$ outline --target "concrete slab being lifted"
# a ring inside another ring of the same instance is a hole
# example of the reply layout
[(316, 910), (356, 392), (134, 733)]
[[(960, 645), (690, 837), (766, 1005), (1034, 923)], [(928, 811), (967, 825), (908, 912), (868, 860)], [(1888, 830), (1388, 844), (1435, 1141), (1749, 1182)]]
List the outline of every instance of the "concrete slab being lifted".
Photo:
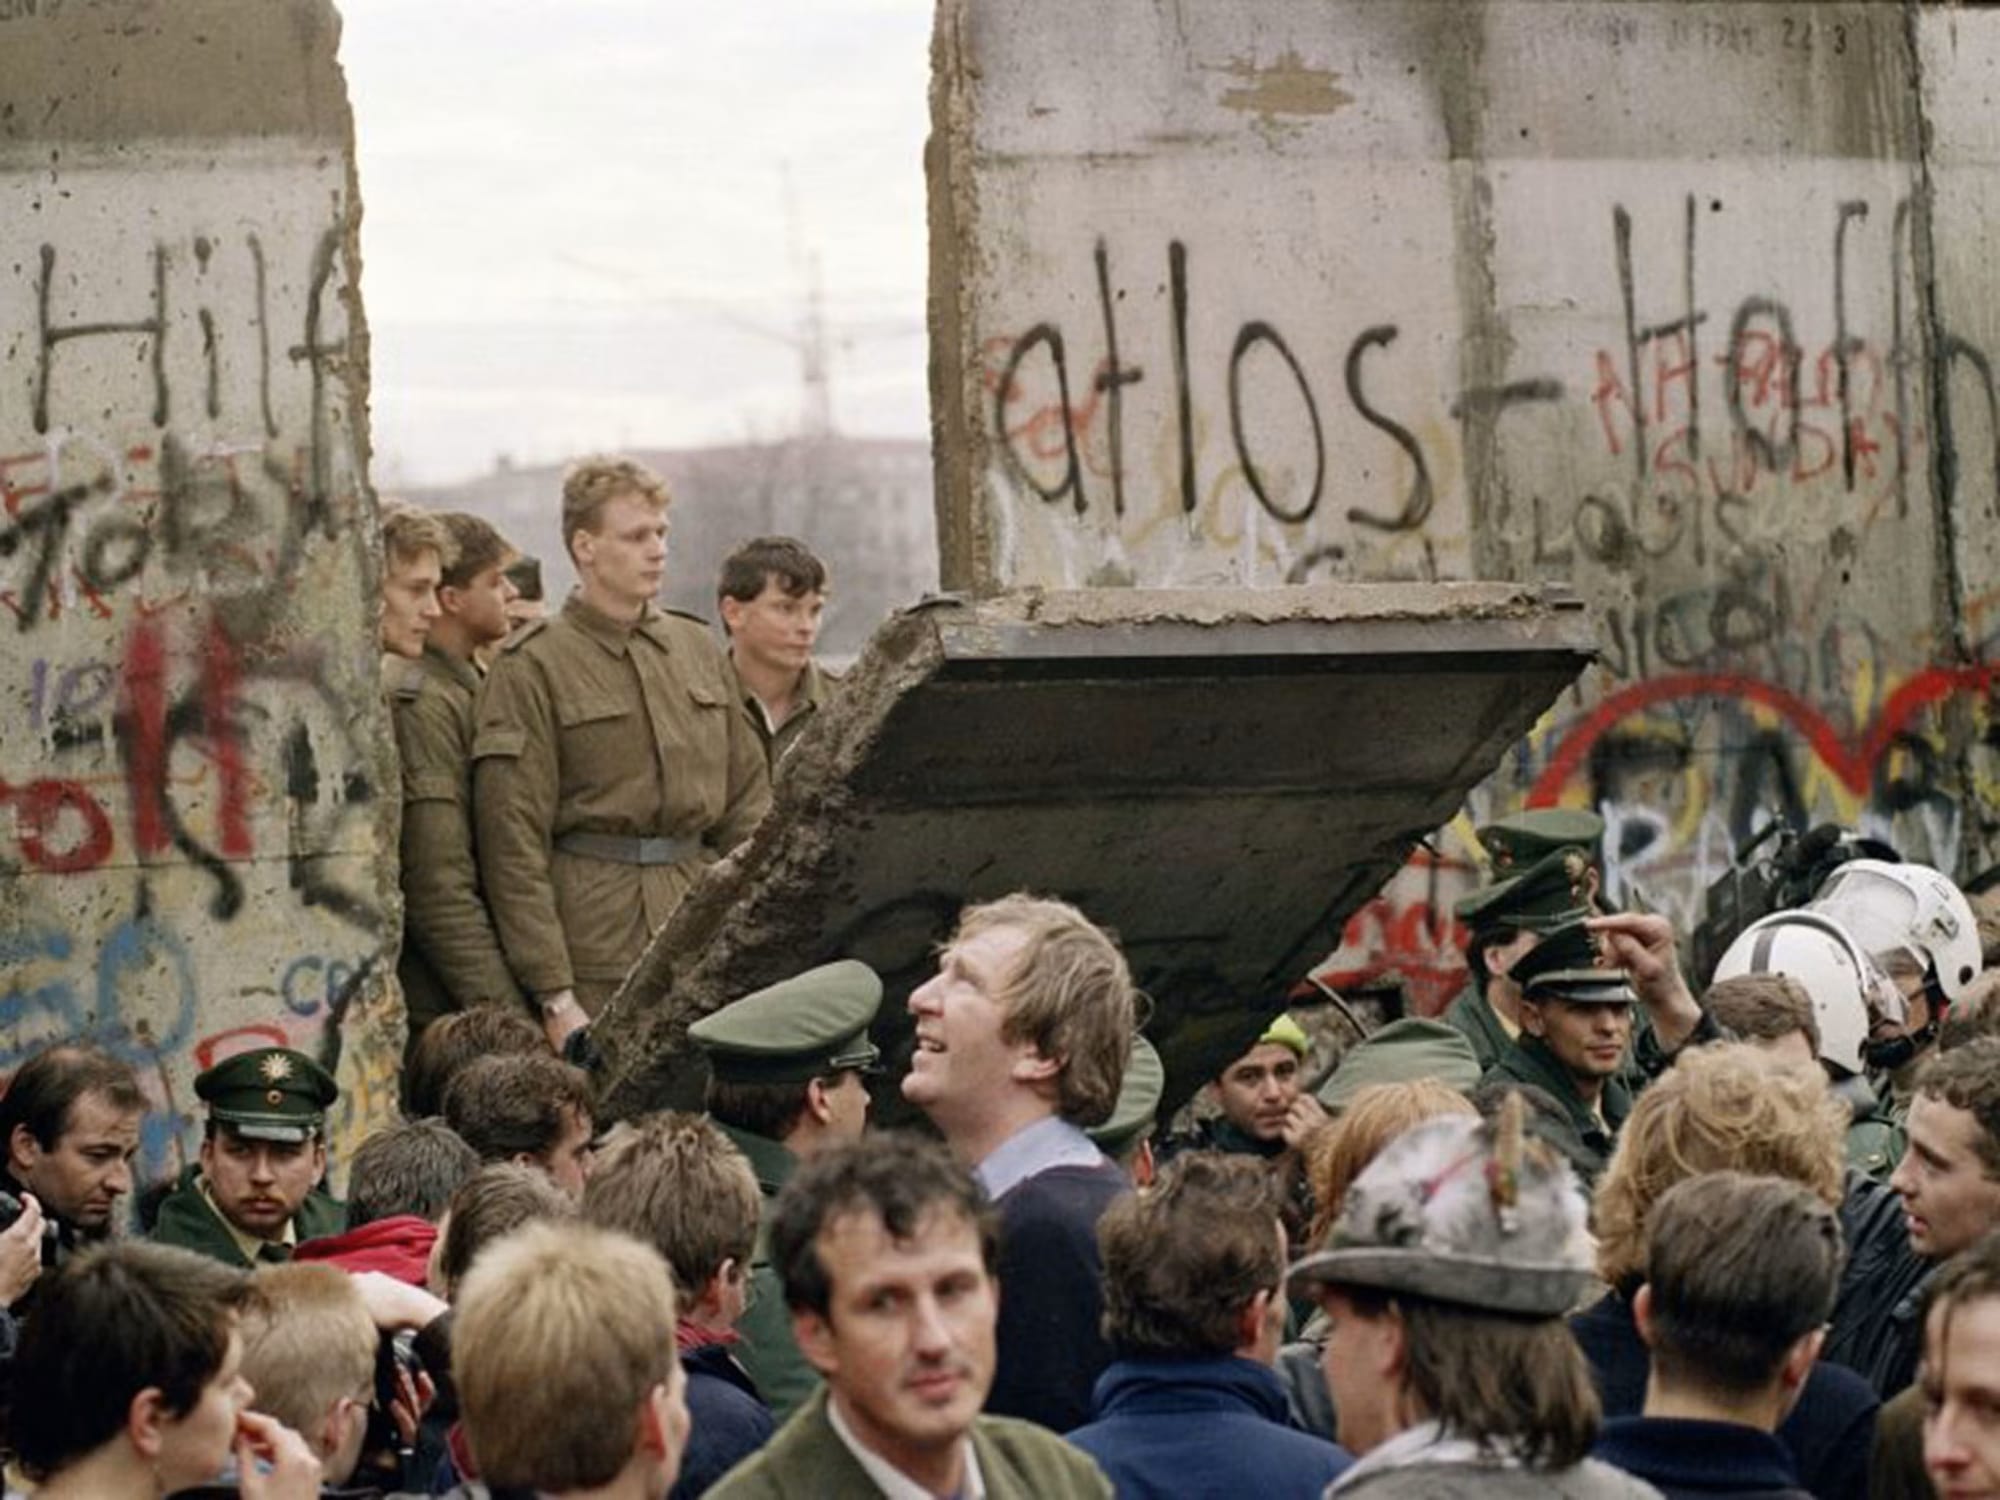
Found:
[(1563, 590), (1466, 582), (1200, 591), (1101, 590), (929, 601), (885, 623), (845, 683), (840, 700), (796, 746), (772, 812), (737, 857), (713, 868), (662, 931), (594, 1030), (607, 1055), (606, 1115), (698, 1104), (704, 1069), (684, 1040), (687, 1024), (734, 998), (831, 957), (859, 957), (881, 972), (889, 990), (875, 1031), (893, 1077), (907, 1064), (906, 995), (933, 971), (933, 952), (964, 903), (1022, 889), (1063, 896), (1118, 933), (1153, 1010), (1147, 1032), (1165, 1057), (1174, 1102), (1243, 1046), (1422, 836), (1441, 825), (1591, 659), (1593, 634), (1581, 604)]

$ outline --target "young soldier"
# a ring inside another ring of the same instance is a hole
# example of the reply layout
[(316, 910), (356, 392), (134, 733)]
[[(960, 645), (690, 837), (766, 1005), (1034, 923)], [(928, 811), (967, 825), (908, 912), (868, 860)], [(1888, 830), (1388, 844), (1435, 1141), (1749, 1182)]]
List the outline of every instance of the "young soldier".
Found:
[(483, 1004), (522, 1005), (522, 994), (507, 966), (479, 882), (472, 835), (471, 774), (475, 700), (481, 674), (475, 660), (481, 648), (504, 639), (510, 628), (506, 609), (515, 589), (504, 571), (514, 552), (488, 522), (455, 512), (438, 518), (452, 544), (453, 558), (443, 569), (437, 591), (439, 611), (418, 658), (408, 664), (393, 686), (390, 702), (402, 770), (401, 878), (405, 928), (397, 965), (408, 1012), (410, 1045), (442, 1014)]
[(380, 522), (384, 556), (384, 571), (379, 618), (381, 649), (388, 655), (415, 661), (421, 654), (427, 637), (439, 614), (437, 587), (451, 548), (450, 538), (436, 517), (408, 505), (384, 505)]
[(1300, 1152), (1307, 1137), (1327, 1123), (1328, 1115), (1317, 1097), (1301, 1089), (1300, 1071), (1310, 1044), (1306, 1033), (1290, 1015), (1279, 1014), (1247, 1051), (1224, 1066), (1207, 1088), (1220, 1113), (1198, 1123), (1190, 1133), (1169, 1142), (1163, 1154), (1169, 1161), (1188, 1150), (1204, 1150), (1252, 1156), (1266, 1163), (1281, 1191), (1287, 1233), (1299, 1241), (1314, 1218), (1314, 1207)]
[(973, 1179), (941, 1147), (914, 1136), (885, 1133), (823, 1153), (803, 1166), (780, 1196), (771, 1239), (801, 1348), (827, 1381), (766, 1447), (711, 1490), (712, 1500), (876, 1500), (884, 1496), (983, 1495), (989, 1500), (1060, 1500), (1111, 1496), (1111, 1487), (1089, 1459), (1053, 1435), (1022, 1422), (979, 1414), (994, 1373), (996, 1302), (994, 1222)]
[(745, 839), (769, 807), (769, 772), (755, 732), (739, 711), (725, 658), (704, 626), (655, 607), (665, 568), (668, 494), (659, 478), (632, 460), (597, 457), (578, 463), (564, 479), (562, 530), (581, 583), (556, 618), (517, 630), (501, 648), (482, 694), (474, 746), (474, 811), (481, 879), (509, 968), (540, 1008), (550, 1043), (556, 1048), (600, 1010), (705, 867)]
[(999, 1363), (988, 1408), (1066, 1432), (1088, 1419), (1092, 1386), (1111, 1355), (1099, 1329), (1102, 1301), (1096, 1221), (1128, 1181), (1085, 1135), (1084, 1128), (1107, 1120), (1115, 1106), (1136, 1027), (1134, 991), (1125, 961), (1112, 938), (1065, 902), (1015, 895), (967, 909), (941, 959), (940, 973), (910, 996), (916, 1044), (903, 1096), (926, 1112), (960, 1160), (970, 1165), (999, 1210), (1002, 1237)]
[(342, 1232), (345, 1209), (319, 1187), (326, 1171), (325, 1113), (339, 1095), (334, 1079), (309, 1056), (283, 1047), (265, 1047), (241, 1053), (209, 1068), (195, 1079), (195, 1093), (209, 1106), (206, 1130), (197, 1165), (188, 1168), (160, 1207), (152, 1238), (160, 1243), (183, 1246), (243, 1268), (288, 1260), (299, 1241)]
[(759, 1184), (762, 1208), (751, 1266), (751, 1305), (740, 1322), (743, 1361), (778, 1420), (785, 1420), (818, 1385), (818, 1377), (798, 1352), (768, 1248), (770, 1207), (799, 1164), (821, 1151), (861, 1137), (871, 1103), (864, 1076), (876, 1069), (880, 1054), (868, 1035), (883, 993), (879, 976), (863, 963), (847, 960), (824, 965), (739, 999), (691, 1025), (688, 1035), (705, 1054), (711, 1071), (705, 1103), (710, 1117), (749, 1161)]
[(823, 563), (800, 542), (788, 537), (763, 537), (744, 543), (723, 561), (718, 582), (718, 604), (729, 640), (729, 658), (745, 713), (764, 746), (772, 773), (810, 720), (829, 701), (836, 679), (811, 658), (824, 611), (827, 574)]

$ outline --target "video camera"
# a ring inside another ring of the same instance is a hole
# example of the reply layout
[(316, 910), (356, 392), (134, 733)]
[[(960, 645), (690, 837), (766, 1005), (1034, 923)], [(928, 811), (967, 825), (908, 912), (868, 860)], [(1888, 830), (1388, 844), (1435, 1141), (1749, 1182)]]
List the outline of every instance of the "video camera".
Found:
[(1900, 853), (1882, 841), (1849, 833), (1835, 824), (1820, 824), (1802, 833), (1782, 821), (1772, 821), (1737, 852), (1729, 870), (1709, 885), (1704, 897), (1703, 916), (1690, 938), (1690, 972), (1705, 986), (1726, 949), (1747, 926), (1774, 912), (1804, 906), (1835, 869), (1852, 859), (1867, 858), (1900, 861)]

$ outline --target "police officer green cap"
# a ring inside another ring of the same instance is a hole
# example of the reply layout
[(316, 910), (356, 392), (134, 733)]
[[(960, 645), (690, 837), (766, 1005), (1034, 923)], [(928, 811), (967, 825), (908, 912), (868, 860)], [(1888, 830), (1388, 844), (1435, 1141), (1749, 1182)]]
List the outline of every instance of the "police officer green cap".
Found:
[(1575, 1004), (1632, 1004), (1636, 998), (1623, 971), (1604, 966), (1595, 940), (1581, 920), (1545, 935), (1530, 951), (1515, 962), (1509, 972), (1528, 1000), (1556, 999)]
[(853, 959), (823, 965), (738, 999), (691, 1025), (688, 1036), (704, 1051), (716, 1080), (739, 1083), (800, 1083), (844, 1071), (874, 1069), (880, 1053), (867, 1034), (884, 994), (881, 979), (871, 967)]
[(1588, 914), (1588, 894), (1585, 885), (1590, 869), (1588, 854), (1576, 847), (1561, 847), (1515, 875), (1479, 888), (1460, 899), (1453, 910), (1475, 935), (1506, 928), (1545, 932), (1579, 921)]
[(1580, 848), (1593, 863), (1598, 859), (1605, 824), (1599, 815), (1584, 809), (1540, 808), (1525, 810), (1480, 827), (1475, 835), (1488, 855), (1496, 878), (1518, 873), (1563, 848)]
[(1457, 1028), (1435, 1020), (1406, 1017), (1388, 1023), (1350, 1047), (1331, 1077), (1319, 1088), (1318, 1097), (1330, 1111), (1339, 1112), (1361, 1088), (1380, 1083), (1397, 1083), (1433, 1078), (1460, 1092), (1469, 1093), (1478, 1083), (1482, 1072), (1470, 1041)]
[(219, 1062), (198, 1075), (193, 1084), (197, 1097), (206, 1103), (210, 1122), (229, 1125), (234, 1132), (246, 1138), (291, 1143), (304, 1142), (322, 1134), (326, 1110), (337, 1099), (339, 1090), (333, 1077), (313, 1059), (300, 1051), (274, 1046), (245, 1051)]
[(1086, 1134), (1106, 1154), (1116, 1156), (1138, 1135), (1149, 1130), (1156, 1123), (1158, 1107), (1164, 1089), (1164, 1067), (1158, 1052), (1144, 1036), (1134, 1036), (1120, 1092), (1111, 1115), (1103, 1124), (1086, 1129)]

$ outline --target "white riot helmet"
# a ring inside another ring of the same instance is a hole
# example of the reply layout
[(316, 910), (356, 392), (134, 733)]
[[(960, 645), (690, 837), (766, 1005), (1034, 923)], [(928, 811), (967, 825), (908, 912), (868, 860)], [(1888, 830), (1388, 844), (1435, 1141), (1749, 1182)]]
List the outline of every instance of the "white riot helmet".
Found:
[(1850, 1076), (1863, 1073), (1870, 1030), (1878, 1020), (1901, 1026), (1907, 1014), (1903, 994), (1848, 933), (1824, 914), (1800, 908), (1771, 913), (1743, 930), (1725, 952), (1714, 970), (1714, 982), (1749, 974), (1777, 974), (1791, 977), (1803, 987), (1812, 1002), (1818, 1027), (1820, 1058)]
[(1982, 969), (1982, 949), (1972, 908), (1954, 883), (1935, 869), (1919, 864), (1859, 858), (1837, 866), (1807, 905), (1844, 928), (1878, 963), (1898, 954), (1907, 955), (1933, 992), (1933, 1020), (1946, 1002), (1955, 1001)]

